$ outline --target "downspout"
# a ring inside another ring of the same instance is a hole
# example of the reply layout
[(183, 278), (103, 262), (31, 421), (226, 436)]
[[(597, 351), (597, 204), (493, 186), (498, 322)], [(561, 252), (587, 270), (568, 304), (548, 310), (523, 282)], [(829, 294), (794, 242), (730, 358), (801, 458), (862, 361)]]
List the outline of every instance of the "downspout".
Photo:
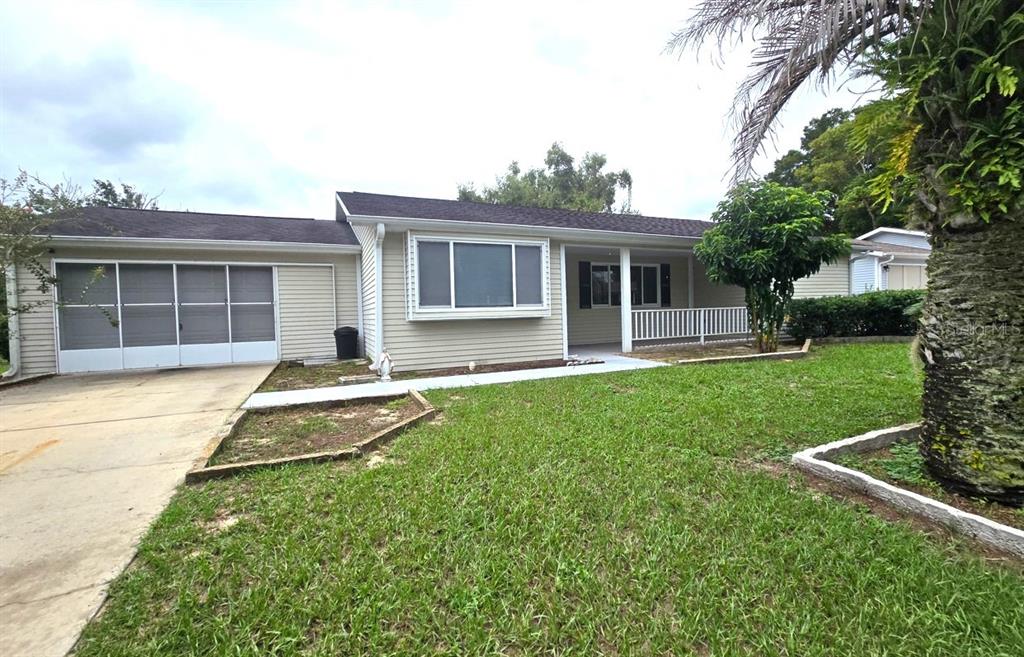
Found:
[(380, 362), (380, 354), (384, 349), (382, 317), (383, 313), (382, 274), (382, 258), (383, 252), (382, 248), (385, 235), (385, 223), (377, 223), (376, 228), (375, 251), (375, 301), (374, 305), (375, 317), (375, 352), (373, 356), (373, 364)]
[(11, 265), (5, 269), (6, 287), (6, 297), (8, 313), (8, 338), (10, 362), (9, 368), (0, 375), (1, 379), (10, 379), (16, 377), (20, 369), (20, 341), (18, 337), (19, 331), (19, 313), (10, 311), (11, 308), (17, 308), (18, 304), (17, 278), (15, 266)]
[[(889, 264), (895, 260), (896, 256), (895, 254), (891, 254), (887, 260), (883, 262), (879, 261), (878, 264), (878, 289), (881, 290), (882, 277), (881, 274), (883, 269), (887, 268)], [(886, 289), (888, 289), (888, 282), (886, 278)]]

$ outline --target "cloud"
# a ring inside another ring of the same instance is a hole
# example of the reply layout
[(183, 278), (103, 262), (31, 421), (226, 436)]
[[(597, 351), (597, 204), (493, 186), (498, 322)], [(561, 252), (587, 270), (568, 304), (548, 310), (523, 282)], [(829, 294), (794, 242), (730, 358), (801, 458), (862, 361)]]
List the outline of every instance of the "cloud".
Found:
[(178, 143), (184, 139), (192, 116), (173, 91), (162, 87), (141, 73), (124, 52), (97, 52), (75, 61), (66, 61), (50, 56), (20, 67), (5, 67), (0, 76), (0, 86), (4, 91), (5, 120), (38, 124), (42, 121), (68, 145), (85, 149), (101, 162), (122, 162), (139, 154), (149, 145)]
[[(6, 35), (0, 46), (4, 66), (0, 78), (0, 176), (21, 165), (49, 178), (117, 178), (162, 195), (161, 207), (333, 217), (333, 190), (344, 189), (453, 198), (460, 182), (488, 183), (514, 159), (526, 167), (539, 165), (550, 143), (560, 140), (574, 156), (591, 150), (607, 154), (609, 169), (629, 168), (635, 178), (634, 205), (645, 213), (705, 217), (726, 189), (730, 133), (724, 120), (747, 61), (743, 51), (732, 52), (721, 69), (688, 53), (679, 59), (661, 53), (666, 40), (690, 12), (686, 3), (670, 0), (628, 7), (613, 2), (561, 3), (527, 0), (516, 3), (368, 1), (361, 2), (93, 4), (71, 3), (0, 5)], [(826, 101), (820, 93), (808, 92), (793, 100), (778, 135), (779, 152), (797, 145), (804, 123), (834, 105), (848, 106), (857, 99), (847, 92)], [(769, 144), (761, 170), (774, 159), (776, 148)]]

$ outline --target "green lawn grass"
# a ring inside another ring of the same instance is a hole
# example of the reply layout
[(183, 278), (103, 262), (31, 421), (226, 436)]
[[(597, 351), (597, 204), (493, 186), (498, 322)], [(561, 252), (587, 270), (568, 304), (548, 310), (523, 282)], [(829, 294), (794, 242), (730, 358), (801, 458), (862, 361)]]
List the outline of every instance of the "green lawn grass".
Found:
[(849, 345), (824, 348), (799, 361), (677, 367), (436, 392), (427, 396), (444, 412), (444, 422), (417, 427), (392, 444), (391, 463), (370, 469), (363, 463), (294, 467), (182, 489), (146, 537), (133, 567), (114, 582), (107, 608), (85, 631), (78, 655), (665, 655), (674, 654), (1018, 656), (1024, 643), (1024, 580), (1016, 567), (985, 562), (960, 541), (923, 535), (906, 523), (885, 521), (856, 504), (818, 493), (791, 471), (775, 476), (753, 465), (795, 449), (918, 418), (920, 385), (903, 345)]

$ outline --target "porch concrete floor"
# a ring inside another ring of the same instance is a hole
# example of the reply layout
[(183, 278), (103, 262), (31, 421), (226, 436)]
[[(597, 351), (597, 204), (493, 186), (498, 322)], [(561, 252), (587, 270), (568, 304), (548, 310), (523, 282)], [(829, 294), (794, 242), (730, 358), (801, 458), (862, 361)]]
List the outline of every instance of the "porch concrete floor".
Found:
[(243, 404), (243, 408), (266, 408), (319, 402), (348, 400), (368, 397), (406, 394), (411, 388), (420, 391), (435, 389), (455, 388), (605, 373), (666, 366), (666, 363), (628, 357), (614, 352), (592, 347), (587, 350), (570, 348), (570, 353), (585, 357), (599, 358), (605, 362), (594, 364), (439, 377), (429, 377), (381, 383), (373, 383), (254, 394)]

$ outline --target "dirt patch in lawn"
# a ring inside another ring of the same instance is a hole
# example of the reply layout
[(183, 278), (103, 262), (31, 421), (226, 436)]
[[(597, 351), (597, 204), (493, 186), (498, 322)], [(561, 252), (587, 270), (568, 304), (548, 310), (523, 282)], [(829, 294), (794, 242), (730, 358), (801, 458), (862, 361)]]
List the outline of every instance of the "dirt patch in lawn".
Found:
[(570, 362), (562, 359), (545, 360), (507, 363), (478, 364), (471, 370), (467, 367), (460, 367), (439, 369), (398, 372), (393, 374), (392, 378), (398, 380), (406, 380), (415, 378), (430, 377), (451, 376), (499, 372), (517, 371), (529, 369), (541, 369), (566, 366)]
[(976, 514), (1002, 524), (1024, 530), (1024, 509), (1017, 509), (949, 492), (932, 479), (926, 469), (916, 443), (908, 441), (900, 441), (883, 448), (867, 452), (843, 455), (832, 460), (837, 464), (857, 470), (877, 479), (931, 498), (966, 512)]
[[(627, 356), (673, 363), (683, 360), (692, 360), (731, 356), (754, 356), (760, 354), (751, 343), (723, 343), (722, 344), (686, 345), (659, 347), (636, 350)], [(802, 345), (796, 344), (780, 344), (777, 353), (799, 352)]]
[(372, 374), (368, 367), (370, 362), (361, 358), (357, 360), (306, 366), (299, 363), (283, 362), (275, 368), (256, 392), (271, 392), (335, 386), (339, 385), (339, 377)]
[(209, 462), (209, 466), (260, 460), (274, 459), (343, 449), (421, 413), (423, 409), (412, 398), (403, 397), (387, 401), (360, 401), (345, 403), (331, 403), (251, 411), (243, 417)]

